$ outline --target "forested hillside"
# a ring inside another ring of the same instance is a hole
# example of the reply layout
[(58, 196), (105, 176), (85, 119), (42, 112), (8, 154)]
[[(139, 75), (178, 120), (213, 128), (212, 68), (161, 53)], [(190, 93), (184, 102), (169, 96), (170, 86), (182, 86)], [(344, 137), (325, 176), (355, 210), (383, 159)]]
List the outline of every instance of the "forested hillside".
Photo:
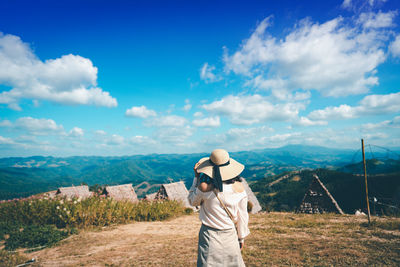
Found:
[[(256, 192), (257, 196), (263, 207), (268, 210), (283, 211), (291, 211), (296, 210), (301, 202), (304, 195), (312, 179), (314, 173), (316, 173), (343, 210), (345, 213), (353, 213), (357, 209), (365, 209), (365, 184), (363, 175), (325, 169), (316, 169), (285, 173), (280, 175), (263, 178), (251, 184), (252, 189)], [(381, 203), (400, 206), (400, 161), (394, 161), (390, 160), (387, 165), (383, 161), (380, 163), (382, 172), (368, 175), (368, 186), (370, 199), (374, 197)], [(398, 212), (395, 208), (377, 204), (375, 208), (377, 213)], [(367, 162), (368, 170), (374, 170), (376, 162), (374, 160)], [(342, 168), (348, 170), (355, 165), (352, 165)], [(387, 169), (382, 168), (386, 165)], [(361, 166), (363, 165), (355, 164)]]

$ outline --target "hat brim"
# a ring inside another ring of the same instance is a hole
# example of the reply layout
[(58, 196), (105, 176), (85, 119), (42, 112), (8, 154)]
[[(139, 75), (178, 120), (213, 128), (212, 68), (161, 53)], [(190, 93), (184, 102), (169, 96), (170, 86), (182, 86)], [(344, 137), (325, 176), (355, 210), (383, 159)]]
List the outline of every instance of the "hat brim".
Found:
[[(230, 164), (225, 166), (221, 166), (220, 168), (220, 172), (222, 181), (224, 181), (232, 179), (238, 176), (244, 169), (244, 165), (231, 158), (230, 159)], [(200, 165), (196, 169), (198, 173), (203, 173), (207, 175), (212, 178), (214, 178), (213, 175), (213, 166), (210, 161), (209, 158), (203, 158), (199, 161)]]

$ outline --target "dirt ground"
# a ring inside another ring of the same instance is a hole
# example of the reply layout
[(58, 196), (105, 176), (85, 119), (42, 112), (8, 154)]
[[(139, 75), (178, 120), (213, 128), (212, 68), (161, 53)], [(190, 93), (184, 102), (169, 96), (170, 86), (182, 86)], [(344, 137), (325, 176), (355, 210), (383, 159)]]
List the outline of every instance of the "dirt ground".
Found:
[[(105, 228), (103, 230), (91, 231), (83, 231), (78, 235), (72, 236), (55, 247), (34, 252), (27, 255), (30, 258), (36, 258), (37, 262), (42, 266), (158, 266), (182, 266), (195, 265), (197, 254), (197, 239), (198, 231), (201, 225), (197, 214), (194, 215), (184, 216), (168, 221), (160, 222), (142, 222)], [(175, 253), (173, 252), (185, 251), (187, 253)]]
[[(288, 213), (262, 213), (250, 216), (250, 235), (247, 239), (242, 255), (247, 266), (400, 266), (400, 218), (373, 218), (373, 223), (368, 226), (366, 218), (349, 215), (326, 214), (322, 215), (311, 215)], [(196, 266), (198, 232), (200, 225), (197, 213), (162, 222), (139, 222), (131, 224), (108, 227), (101, 229), (83, 231), (64, 240), (52, 248), (48, 248), (24, 255), (30, 258), (36, 258), (39, 266)]]

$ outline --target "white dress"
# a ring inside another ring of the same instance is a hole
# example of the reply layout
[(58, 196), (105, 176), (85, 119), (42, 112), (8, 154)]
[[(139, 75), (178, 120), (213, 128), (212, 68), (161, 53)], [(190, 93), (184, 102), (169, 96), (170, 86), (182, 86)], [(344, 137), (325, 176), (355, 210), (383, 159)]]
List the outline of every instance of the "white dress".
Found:
[(234, 219), (237, 223), (237, 233), (234, 224), (216, 197), (214, 192), (201, 192), (197, 187), (197, 179), (195, 178), (192, 186), (189, 191), (188, 199), (190, 204), (194, 206), (201, 206), (199, 215), (202, 225), (199, 233), (198, 254), (197, 266), (245, 266), (242, 258), (238, 240), (243, 240), (250, 232), (248, 226), (248, 218), (247, 206), (248, 198), (245, 191), (239, 192), (235, 192), (234, 187), (230, 184), (223, 184), (223, 192), (218, 193), (220, 198), (231, 213)]

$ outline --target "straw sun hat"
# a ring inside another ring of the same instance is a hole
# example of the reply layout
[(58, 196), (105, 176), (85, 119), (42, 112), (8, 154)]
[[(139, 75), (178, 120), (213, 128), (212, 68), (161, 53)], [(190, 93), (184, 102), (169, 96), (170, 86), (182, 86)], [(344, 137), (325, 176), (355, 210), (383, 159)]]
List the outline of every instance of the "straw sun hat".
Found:
[(220, 172), (221, 180), (224, 181), (237, 177), (244, 170), (244, 166), (235, 160), (230, 158), (229, 154), (226, 150), (222, 149), (215, 149), (211, 154), (209, 158), (205, 157), (205, 158), (200, 159), (199, 164), (196, 170), (199, 173), (203, 173), (207, 175), (212, 178), (216, 178), (213, 169), (214, 167), (218, 166)]

